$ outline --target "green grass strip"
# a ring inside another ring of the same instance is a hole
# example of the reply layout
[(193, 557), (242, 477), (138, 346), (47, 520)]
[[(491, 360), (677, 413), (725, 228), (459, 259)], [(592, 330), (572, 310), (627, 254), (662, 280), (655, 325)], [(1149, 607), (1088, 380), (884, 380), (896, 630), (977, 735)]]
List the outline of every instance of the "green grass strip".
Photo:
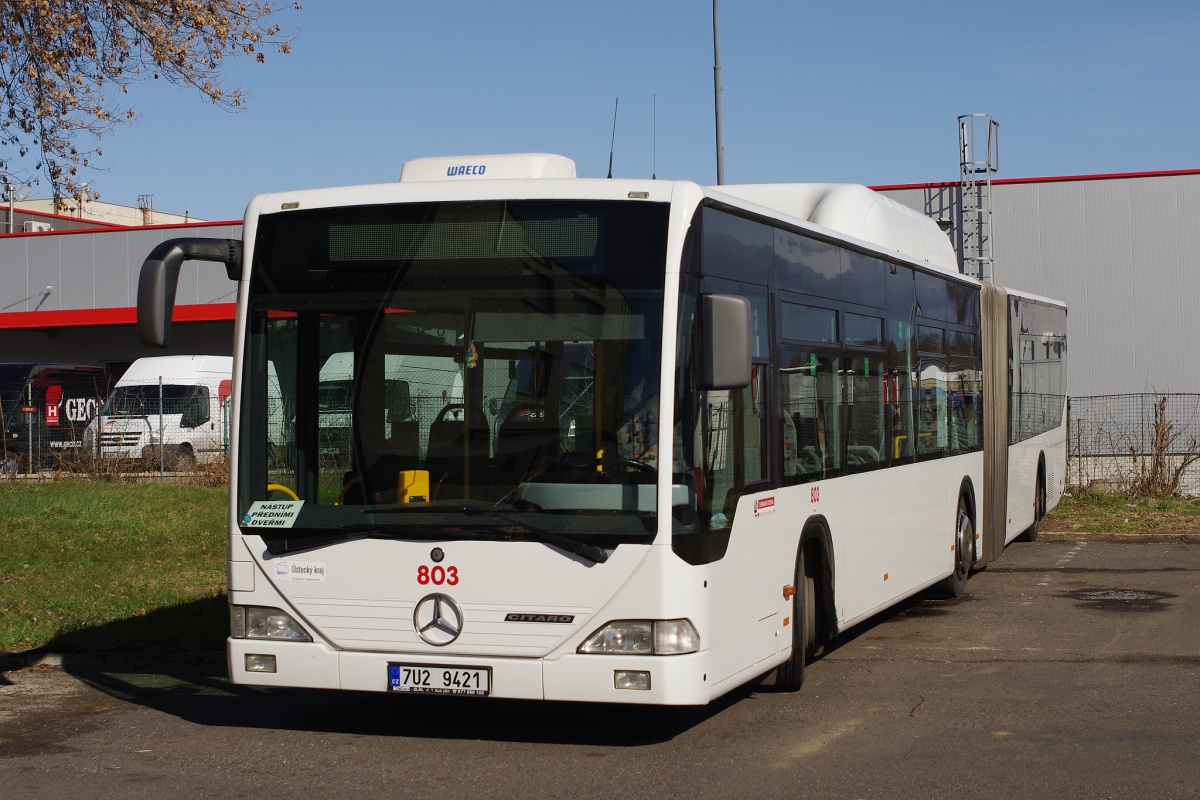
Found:
[(0, 483), (0, 650), (11, 653), (46, 647), (59, 651), (198, 652), (221, 650), (228, 630), (225, 584), (227, 489), (167, 483), (127, 484), (97, 481), (66, 481), (40, 484)]
[(1200, 499), (1173, 497), (1138, 497), (1114, 494), (1088, 489), (1072, 489), (1071, 494), (1064, 496), (1055, 510), (1048, 515), (1043, 525), (1043, 530), (1076, 531), (1106, 533), (1148, 533), (1188, 532), (1200, 530)]
[[(225, 583), (227, 488), (185, 484), (72, 481), (27, 484), (0, 480), (0, 652), (15, 653), (45, 647), (58, 651), (167, 652), (210, 652), (222, 650), (228, 629)], [(1065, 498), (1044, 523), (1045, 530), (1111, 532), (1200, 530), (1200, 501), (1181, 499), (1138, 499), (1089, 491), (1077, 492)]]

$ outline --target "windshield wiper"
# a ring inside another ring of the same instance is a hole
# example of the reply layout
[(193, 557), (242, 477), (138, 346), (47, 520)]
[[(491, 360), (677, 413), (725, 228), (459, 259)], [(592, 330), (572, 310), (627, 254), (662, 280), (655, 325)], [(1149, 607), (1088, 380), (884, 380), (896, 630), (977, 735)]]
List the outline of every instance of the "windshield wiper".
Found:
[(389, 531), (366, 525), (336, 526), (326, 530), (317, 530), (288, 536), (266, 542), (266, 550), (273, 555), (280, 555), (316, 549), (334, 544), (365, 539), (408, 539), (422, 537), (439, 537), (444, 535), (444, 531), (437, 528), (423, 529), (412, 529)]
[(328, 545), (347, 541), (353, 538), (365, 538), (366, 534), (359, 534), (336, 532), (321, 532), (265, 542), (268, 553), (276, 556), (320, 548)]
[(544, 543), (550, 544), (596, 563), (605, 563), (609, 557), (607, 551), (601, 548), (527, 522), (515, 519), (490, 504), (477, 504), (465, 502), (435, 502), (431, 503), (401, 503), (363, 508), (360, 513), (458, 513), (468, 516), (478, 516), (487, 515), (503, 521), (528, 533)]

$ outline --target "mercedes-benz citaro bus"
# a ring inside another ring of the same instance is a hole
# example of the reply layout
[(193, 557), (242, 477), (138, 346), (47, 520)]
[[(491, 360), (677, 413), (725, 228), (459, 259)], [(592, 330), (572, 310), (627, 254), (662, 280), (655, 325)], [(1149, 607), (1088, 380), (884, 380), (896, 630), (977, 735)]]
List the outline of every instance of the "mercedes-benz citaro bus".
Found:
[[(238, 288), (229, 524), (230, 673), (234, 683), (492, 697), (682, 705), (703, 704), (764, 675), (787, 691), (800, 688), (806, 662), (830, 637), (926, 589), (959, 596), (972, 570), (986, 564), (1058, 502), (1064, 482), (1065, 306), (962, 276), (949, 240), (934, 222), (859, 185), (704, 185), (681, 181), (580, 179), (566, 157), (532, 154), (415, 160), (393, 184), (259, 195), (246, 208), (243, 239), (165, 241), (143, 264), (138, 296), (140, 337), (153, 345), (167, 342), (178, 270), (186, 258), (223, 262)], [(348, 447), (323, 449), (321, 365), (346, 352), (353, 369), (344, 393)], [(274, 365), (292, 426), (284, 453), (268, 441), (268, 362)]]

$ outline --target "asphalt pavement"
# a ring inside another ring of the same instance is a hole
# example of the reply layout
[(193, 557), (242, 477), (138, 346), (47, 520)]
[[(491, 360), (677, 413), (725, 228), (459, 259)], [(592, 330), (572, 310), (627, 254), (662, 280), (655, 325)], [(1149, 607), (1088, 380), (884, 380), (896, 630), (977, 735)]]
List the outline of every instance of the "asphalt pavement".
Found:
[(7, 797), (391, 797), (859, 797), (1002, 798), (1200, 797), (1200, 544), (1195, 535), (1141, 539), (1058, 534), (1010, 546), (1002, 558), (970, 579), (967, 595), (957, 600), (914, 599), (842, 635), (809, 668), (805, 688), (793, 695), (748, 686), (705, 708), (675, 710), (234, 687), (223, 678), (221, 665), (205, 658), (132, 665), (71, 663), (19, 667), (0, 674), (0, 796)]

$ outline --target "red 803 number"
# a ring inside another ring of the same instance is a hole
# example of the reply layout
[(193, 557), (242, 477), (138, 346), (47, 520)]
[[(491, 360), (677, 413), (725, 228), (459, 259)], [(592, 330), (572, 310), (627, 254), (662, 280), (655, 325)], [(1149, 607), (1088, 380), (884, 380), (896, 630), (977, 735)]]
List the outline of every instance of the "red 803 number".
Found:
[(420, 585), (457, 585), (459, 581), (458, 568), (454, 566), (444, 567), (440, 565), (436, 565), (431, 568), (426, 565), (421, 565), (417, 571), (417, 580)]

